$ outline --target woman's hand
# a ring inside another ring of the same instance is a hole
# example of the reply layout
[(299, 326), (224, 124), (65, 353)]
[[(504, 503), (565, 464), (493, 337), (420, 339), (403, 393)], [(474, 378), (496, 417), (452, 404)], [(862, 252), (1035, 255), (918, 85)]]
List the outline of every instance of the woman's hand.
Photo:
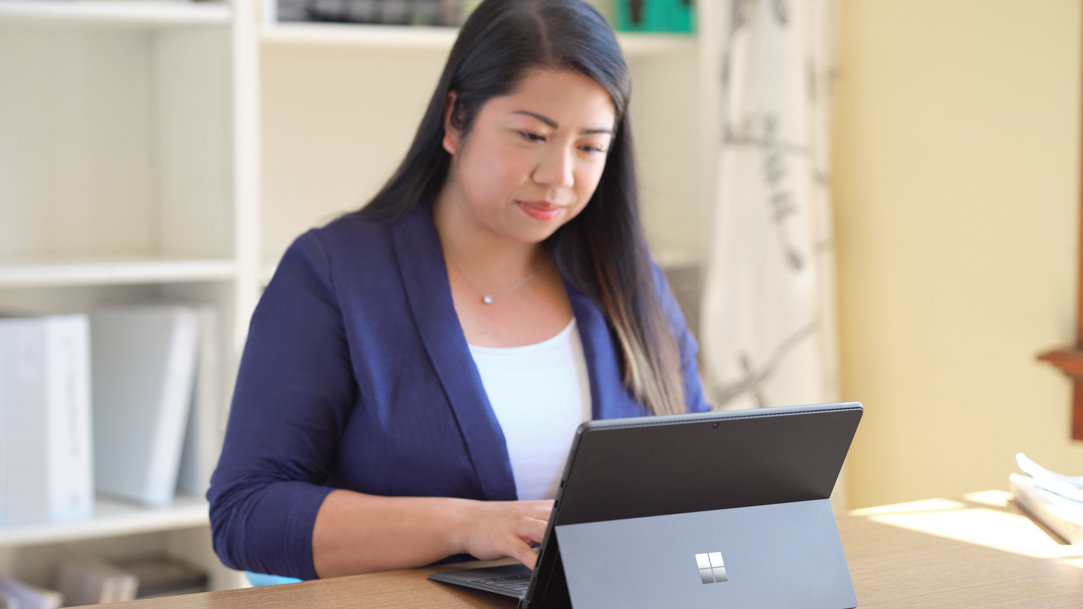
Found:
[(463, 501), (460, 505), (459, 520), (452, 533), (452, 545), (462, 552), (483, 560), (510, 557), (533, 569), (537, 558), (534, 547), (542, 542), (549, 518), (554, 505), (552, 499), (531, 501)]
[(320, 508), (313, 531), (313, 563), (318, 576), (326, 577), (423, 566), (453, 555), (467, 553), (484, 560), (511, 557), (533, 568), (537, 557), (532, 546), (541, 543), (554, 504), (553, 500), (496, 502), (440, 497), (383, 497), (336, 489), (329, 494)]

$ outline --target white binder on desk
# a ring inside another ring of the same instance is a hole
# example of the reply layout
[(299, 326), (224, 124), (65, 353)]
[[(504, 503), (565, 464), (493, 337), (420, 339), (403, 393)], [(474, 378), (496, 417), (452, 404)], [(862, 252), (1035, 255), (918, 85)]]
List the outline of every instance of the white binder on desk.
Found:
[(133, 305), (99, 309), (91, 312), (94, 428), (95, 445), (94, 464), (96, 487), (98, 491), (152, 506), (170, 505), (174, 499), (182, 449), (192, 397), (199, 330), (199, 317), (195, 309), (174, 305)]

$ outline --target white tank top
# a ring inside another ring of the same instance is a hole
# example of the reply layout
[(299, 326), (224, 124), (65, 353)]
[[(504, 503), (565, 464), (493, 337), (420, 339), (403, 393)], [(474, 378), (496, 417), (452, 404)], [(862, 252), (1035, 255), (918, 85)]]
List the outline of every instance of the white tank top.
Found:
[(519, 500), (554, 499), (574, 432), (579, 424), (591, 418), (591, 403), (589, 377), (579, 332), (574, 319), (556, 336), (537, 344), (506, 348), (469, 346), (491, 405), (503, 430)]

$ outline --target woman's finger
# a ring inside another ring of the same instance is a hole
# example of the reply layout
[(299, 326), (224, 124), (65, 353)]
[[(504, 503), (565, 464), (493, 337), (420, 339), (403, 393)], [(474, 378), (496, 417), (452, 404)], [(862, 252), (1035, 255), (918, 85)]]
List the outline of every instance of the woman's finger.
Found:
[(534, 569), (537, 559), (537, 553), (530, 545), (520, 540), (518, 543), (516, 543), (508, 555), (522, 563), (530, 569)]
[(541, 544), (547, 527), (547, 520), (532, 519), (523, 523), (523, 530), (520, 536), (526, 542), (533, 544)]

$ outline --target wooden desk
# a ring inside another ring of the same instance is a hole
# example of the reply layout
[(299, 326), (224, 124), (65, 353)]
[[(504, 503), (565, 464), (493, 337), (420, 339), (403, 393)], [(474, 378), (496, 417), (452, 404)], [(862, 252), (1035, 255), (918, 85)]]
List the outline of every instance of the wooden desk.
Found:
[[(1039, 609), (1083, 607), (1083, 547), (1061, 544), (1006, 501), (1004, 493), (980, 493), (961, 501), (934, 500), (859, 511), (837, 518), (860, 608), (902, 609), (919, 608), (972, 609), (1013, 608)], [(121, 605), (126, 609), (268, 609), (305, 607), (310, 609), (459, 608), (513, 609), (516, 603), (499, 597), (432, 582), (425, 578), (431, 570), (421, 569), (340, 578), (292, 584), (136, 601)]]

